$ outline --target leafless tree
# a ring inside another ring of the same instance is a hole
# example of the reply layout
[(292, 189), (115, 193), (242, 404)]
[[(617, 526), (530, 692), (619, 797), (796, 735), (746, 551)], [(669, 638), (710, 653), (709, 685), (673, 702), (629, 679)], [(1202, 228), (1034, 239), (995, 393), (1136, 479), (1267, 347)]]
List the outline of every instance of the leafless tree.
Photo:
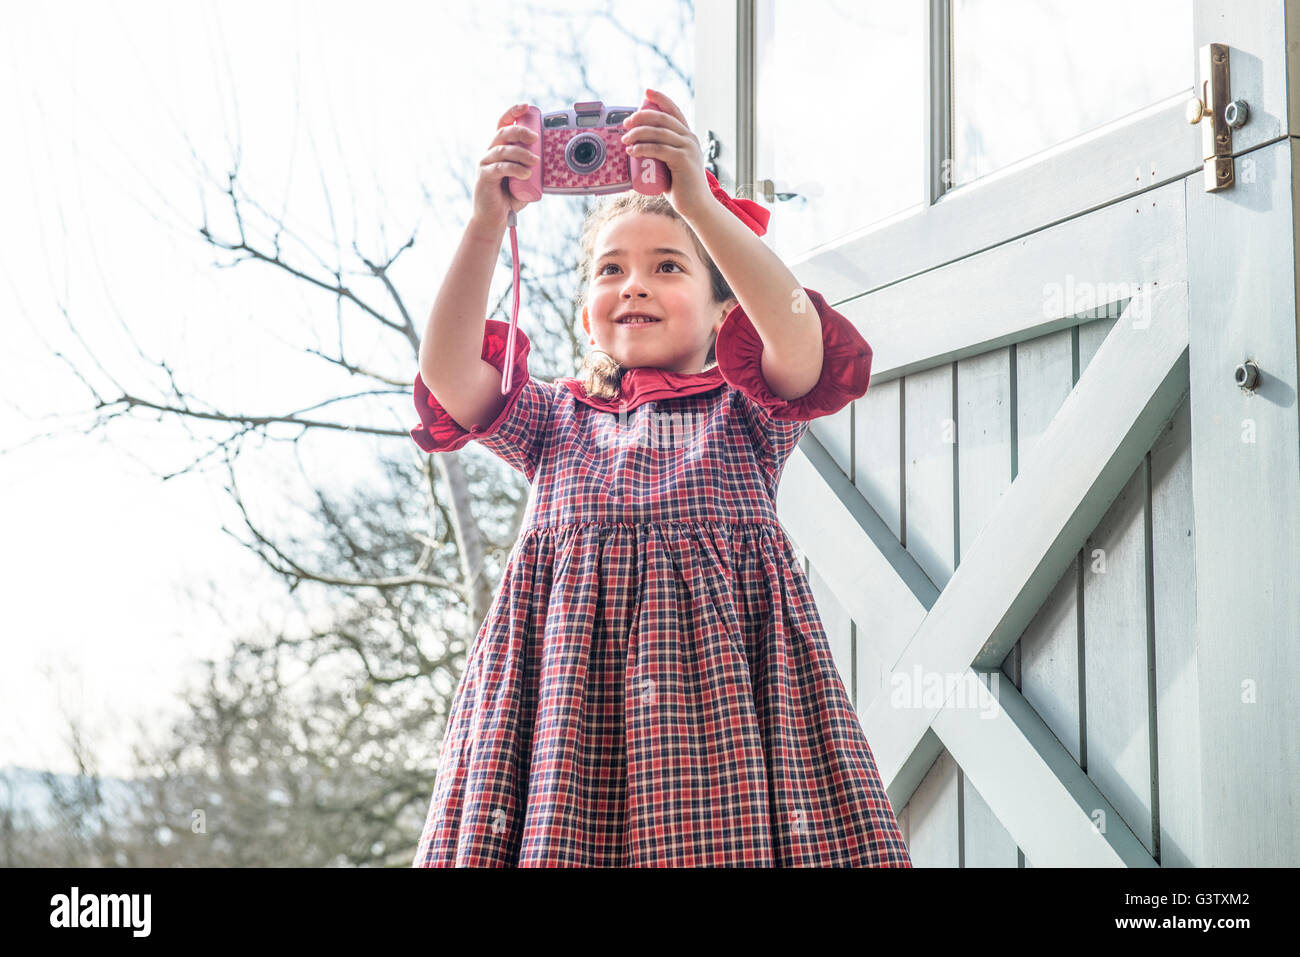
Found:
[[(185, 387), (183, 372), (136, 349), (170, 387), (159, 395), (121, 385), (122, 377), (92, 360), (113, 391), (107, 394), (69, 361), (91, 396), (101, 427), (121, 415), (218, 427), (223, 433), (163, 481), (218, 460), (243, 525), (230, 533), (286, 585), (286, 602), (307, 616), (328, 606), (329, 621), (307, 631), (275, 625), (237, 639), (225, 660), (206, 663), (205, 677), (187, 692), (185, 717), (162, 728), (141, 728), (135, 751), (138, 773), (110, 800), (74, 723), (70, 743), (83, 773), (43, 778), (56, 821), (35, 822), (4, 798), (6, 781), (0, 776), (0, 849), (7, 864), (129, 866), (208, 865), (408, 866), (430, 796), (447, 715), (468, 649), (490, 604), (526, 506), (528, 489), (521, 476), (484, 452), (466, 450), (412, 458), (407, 429), (359, 422), (347, 410), (370, 397), (396, 398), (414, 423), (411, 394), (425, 314), (406, 301), (392, 276), (394, 263), (417, 243), (415, 231), (390, 255), (363, 250), (357, 240), (322, 251), (243, 187), (239, 142), (226, 172), (219, 176), (192, 150), (204, 204), (199, 234), (217, 255), (217, 268), (268, 269), (333, 301), (332, 346), (305, 350), (356, 381), (354, 390), (286, 411), (218, 408)], [(625, 24), (626, 4), (611, 3), (583, 14), (525, 6), (503, 45), (526, 58), (541, 85), (526, 92), (543, 107), (606, 96), (592, 87), (581, 51), (595, 43), (618, 43), (648, 55), (656, 70), (640, 86), (675, 78), (691, 88), (690, 72), (678, 63), (680, 41), (692, 30), (693, 3), (681, 0), (659, 11), (656, 33), (642, 35)], [(247, 500), (236, 473), (254, 439), (291, 443), (296, 457), (302, 437), (323, 431), (389, 437), (406, 455), (382, 462), (388, 485), (334, 497), (317, 481), (309, 534), (291, 534), (258, 517), (261, 504)], [(529, 372), (543, 380), (573, 372), (583, 351), (575, 316), (578, 229), (587, 206), (557, 205), (529, 221), (537, 227), (523, 258), (521, 323), (534, 343)], [(409, 348), (410, 365), (393, 369), (372, 367), (344, 345), (358, 329)], [(476, 157), (466, 156), (446, 172), (470, 204)], [(509, 320), (509, 286), (490, 315)], [(563, 44), (540, 46), (535, 37), (568, 33)], [(219, 618), (226, 596), (212, 595), (207, 612)], [(509, 243), (500, 262), (509, 272)]]

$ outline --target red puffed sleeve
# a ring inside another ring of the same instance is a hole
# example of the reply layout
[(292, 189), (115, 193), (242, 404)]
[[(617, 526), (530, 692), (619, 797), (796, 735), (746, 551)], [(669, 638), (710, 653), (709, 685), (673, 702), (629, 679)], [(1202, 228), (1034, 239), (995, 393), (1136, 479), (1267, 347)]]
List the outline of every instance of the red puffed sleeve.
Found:
[[(512, 388), (499, 415), (487, 426), (474, 426), (467, 430), (454, 420), (428, 389), (418, 371), (414, 383), (414, 400), (421, 424), (410, 430), (412, 438), (424, 452), (445, 452), (460, 449), (471, 440), (477, 440), (525, 476), (531, 484), (549, 431), (555, 388), (529, 375), (527, 357), (531, 347), (529, 339), (521, 328), (516, 328), (515, 354)], [(500, 320), (486, 319), (481, 358), (504, 373), (509, 323)]]
[(773, 392), (763, 376), (761, 362), (763, 343), (751, 321), (739, 304), (729, 312), (715, 339), (715, 356), (724, 378), (736, 392), (735, 399), (755, 443), (778, 471), (809, 427), (810, 420), (837, 412), (867, 392), (873, 350), (847, 317), (828, 305), (821, 293), (804, 288), (820, 317), (823, 343), (823, 364), (820, 378), (811, 391), (791, 401), (784, 400)]

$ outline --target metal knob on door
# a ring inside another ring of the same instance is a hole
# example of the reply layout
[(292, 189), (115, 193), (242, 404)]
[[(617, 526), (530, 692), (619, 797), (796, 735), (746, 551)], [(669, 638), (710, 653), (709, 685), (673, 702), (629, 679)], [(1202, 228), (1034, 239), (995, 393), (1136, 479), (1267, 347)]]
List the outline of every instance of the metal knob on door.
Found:
[(771, 179), (760, 179), (757, 184), (762, 193), (764, 200), (768, 203), (772, 203), (776, 201), (787, 201), (801, 196), (796, 192), (777, 192), (775, 186), (775, 182)]
[[(1227, 104), (1224, 109), (1224, 120), (1227, 125), (1233, 128), (1239, 128), (1245, 125), (1249, 117), (1249, 109), (1247, 101), (1243, 99), (1234, 99)], [(1190, 124), (1194, 125), (1199, 123), (1208, 113), (1203, 100), (1199, 98), (1194, 98), (1188, 102), (1186, 109), (1186, 116)]]
[(796, 183), (768, 178), (757, 179), (755, 186), (756, 194), (769, 204), (780, 201), (796, 200), (802, 203), (822, 201), (826, 192), (825, 184), (818, 180), (806, 180)]
[(1238, 365), (1234, 371), (1234, 381), (1238, 387), (1246, 391), (1253, 391), (1257, 389), (1260, 379), (1260, 371), (1258, 365), (1252, 360), (1248, 360)]

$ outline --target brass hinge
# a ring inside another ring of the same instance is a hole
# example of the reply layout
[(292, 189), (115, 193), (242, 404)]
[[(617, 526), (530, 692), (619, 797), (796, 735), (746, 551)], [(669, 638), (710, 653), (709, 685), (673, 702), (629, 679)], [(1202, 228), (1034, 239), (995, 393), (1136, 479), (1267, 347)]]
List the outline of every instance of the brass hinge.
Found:
[(1230, 90), (1229, 48), (1227, 44), (1212, 43), (1201, 47), (1199, 53), (1200, 75), (1200, 93), (1187, 104), (1186, 115), (1189, 123), (1197, 124), (1208, 118), (1203, 126), (1202, 147), (1206, 192), (1213, 192), (1231, 187), (1235, 181), (1231, 131), (1244, 125), (1249, 115), (1247, 102), (1243, 100), (1232, 100)]

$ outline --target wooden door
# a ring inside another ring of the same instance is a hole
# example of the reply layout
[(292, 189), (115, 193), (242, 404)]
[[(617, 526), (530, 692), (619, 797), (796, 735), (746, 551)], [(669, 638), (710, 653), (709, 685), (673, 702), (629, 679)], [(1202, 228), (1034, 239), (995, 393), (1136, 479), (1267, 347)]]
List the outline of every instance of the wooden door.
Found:
[[(933, 0), (927, 5), (764, 0), (697, 5), (696, 132), (714, 143), (714, 173), (774, 209), (768, 239), (801, 279), (854, 321), (875, 350), (870, 389), (859, 402), (814, 423), (783, 474), (778, 513), (804, 558), (835, 653), (918, 866), (1214, 866), (1300, 864), (1300, 588), (1300, 424), (1298, 420), (1295, 219), (1300, 0), (1052, 3), (1004, 0)], [(1232, 186), (1207, 191), (1203, 125), (1189, 123), (1188, 102), (1206, 91), (1201, 58), (1210, 44), (1226, 45), (1231, 93), (1217, 104), (1218, 132), (1231, 131)], [(1238, 100), (1238, 128), (1223, 123), (1227, 99)]]

